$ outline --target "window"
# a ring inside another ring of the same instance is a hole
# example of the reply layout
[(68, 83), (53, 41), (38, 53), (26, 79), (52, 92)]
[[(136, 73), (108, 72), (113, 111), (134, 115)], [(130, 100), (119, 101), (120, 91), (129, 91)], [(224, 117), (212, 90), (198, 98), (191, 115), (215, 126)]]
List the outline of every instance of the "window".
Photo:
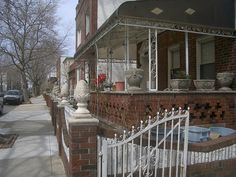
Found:
[(174, 69), (178, 69), (180, 66), (180, 55), (179, 48), (172, 50), (171, 53), (171, 61), (172, 65), (171, 68)]
[(81, 43), (81, 30), (79, 30), (81, 29), (77, 30), (77, 42), (76, 40), (77, 44), (76, 42), (78, 48)]
[(86, 15), (85, 19), (86, 17), (85, 21), (86, 29), (85, 28), (86, 32), (86, 35), (88, 35), (90, 31), (90, 19), (89, 15)]
[(77, 71), (77, 83), (78, 83), (80, 79), (81, 81), (80, 74), (80, 68), (78, 66)]
[(169, 79), (174, 79), (176, 74), (176, 72), (178, 72), (180, 68), (180, 52), (179, 45), (175, 45), (171, 47), (168, 50), (168, 63), (169, 67), (168, 71)]
[(200, 79), (215, 79), (215, 74), (216, 76), (215, 69), (215, 47), (214, 38), (210, 37), (210, 38), (199, 39), (197, 42), (197, 78)]

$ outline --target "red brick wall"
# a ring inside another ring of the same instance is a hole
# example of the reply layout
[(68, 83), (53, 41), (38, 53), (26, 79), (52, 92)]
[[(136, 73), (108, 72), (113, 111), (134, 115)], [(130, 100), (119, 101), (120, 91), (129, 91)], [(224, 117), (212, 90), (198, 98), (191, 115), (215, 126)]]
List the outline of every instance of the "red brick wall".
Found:
[(85, 177), (95, 177), (97, 174), (97, 138), (96, 140), (97, 132), (97, 126), (83, 126), (85, 125), (80, 126), (76, 125), (76, 126), (71, 125), (73, 126), (70, 126), (69, 135), (70, 159), (71, 176), (74, 177), (84, 176)]
[[(230, 71), (235, 73), (236, 75), (236, 41), (235, 39), (219, 37), (215, 37), (215, 47), (216, 55), (215, 53), (216, 59), (216, 72)], [(234, 80), (233, 85), (233, 89), (236, 89), (236, 83)]]
[[(168, 87), (168, 48), (174, 45), (179, 45), (180, 49), (180, 68), (184, 70), (185, 70), (185, 34), (181, 32), (176, 32), (166, 31), (158, 35), (158, 42), (159, 66), (159, 77), (159, 90), (163, 90)], [(196, 79), (196, 39), (198, 35), (194, 34), (189, 34), (189, 66), (190, 64), (189, 71), (189, 75), (190, 73), (192, 79)]]
[(152, 116), (156, 115), (157, 111), (162, 111), (165, 109), (169, 109), (169, 110), (173, 107), (177, 107), (181, 106), (183, 108), (189, 106), (191, 110), (190, 111), (190, 124), (194, 125), (205, 124), (225, 123), (226, 127), (235, 127), (235, 119), (236, 115), (235, 110), (235, 100), (236, 98), (235, 93), (222, 93), (218, 92), (206, 93), (192, 92), (178, 93), (174, 92), (162, 93), (137, 93), (131, 94), (127, 93), (121, 94), (117, 94), (114, 92), (112, 93), (98, 93), (100, 94), (92, 93), (91, 96), (89, 106), (91, 113), (106, 120), (125, 127), (129, 128), (133, 125), (138, 125), (141, 120), (146, 120), (148, 115)]
[[(94, 35), (97, 29), (97, 0), (80, 0), (78, 6), (77, 4), (76, 13), (76, 29), (80, 28), (81, 30), (81, 44), (84, 44), (90, 37)], [(85, 25), (85, 15), (88, 14), (89, 14), (90, 18), (90, 33), (87, 35), (86, 36)]]
[[(179, 44), (180, 48), (180, 62), (181, 68), (185, 70), (185, 40), (184, 33), (180, 32), (166, 31), (158, 35), (159, 44), (158, 42), (159, 66), (159, 80), (159, 90), (162, 90), (168, 87), (168, 47), (174, 45)], [(232, 38), (215, 37), (215, 56), (216, 72), (229, 71), (233, 71), (236, 75), (236, 40)], [(189, 74), (191, 75), (191, 79), (196, 79), (196, 40), (198, 37), (202, 37), (202, 35), (193, 34), (189, 33)], [(235, 90), (236, 86), (236, 82), (234, 82), (233, 87)]]
[(59, 142), (58, 140), (59, 154), (62, 160), (67, 177), (71, 177), (70, 165), (66, 155), (65, 150), (63, 147), (62, 142), (62, 132), (63, 132), (65, 145), (68, 147), (69, 145), (68, 140), (69, 142), (69, 139), (68, 132), (67, 132), (65, 119), (64, 108), (62, 107), (63, 108), (59, 108), (60, 116), (59, 115), (60, 123), (58, 134), (59, 133), (61, 134), (56, 136), (59, 136), (60, 140)]
[(202, 164), (189, 166), (187, 168), (187, 177), (235, 177), (236, 175), (236, 171), (234, 167), (236, 166), (236, 159), (230, 159), (232, 160), (217, 161), (209, 163)]

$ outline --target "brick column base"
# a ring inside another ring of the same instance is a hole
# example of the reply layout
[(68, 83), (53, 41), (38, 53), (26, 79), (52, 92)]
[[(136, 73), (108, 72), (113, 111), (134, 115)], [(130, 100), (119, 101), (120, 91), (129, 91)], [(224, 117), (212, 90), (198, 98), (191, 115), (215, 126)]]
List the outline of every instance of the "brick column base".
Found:
[(79, 119), (71, 118), (69, 120), (69, 138), (70, 160), (69, 164), (70, 174), (71, 177), (96, 177), (97, 175), (97, 138), (98, 120), (90, 117), (90, 118), (86, 119), (82, 118), (84, 119), (78, 118)]

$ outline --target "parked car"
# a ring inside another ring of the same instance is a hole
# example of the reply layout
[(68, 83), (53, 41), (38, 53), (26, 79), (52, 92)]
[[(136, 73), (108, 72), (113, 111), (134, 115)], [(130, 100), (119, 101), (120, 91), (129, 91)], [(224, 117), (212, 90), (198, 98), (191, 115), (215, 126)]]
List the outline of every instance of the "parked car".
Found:
[(4, 93), (0, 93), (0, 114), (2, 114), (3, 113), (4, 105), (3, 101)]
[(10, 103), (21, 104), (23, 101), (23, 96), (21, 92), (22, 91), (16, 90), (8, 90), (4, 96), (3, 99), (4, 104), (8, 103), (9, 105)]

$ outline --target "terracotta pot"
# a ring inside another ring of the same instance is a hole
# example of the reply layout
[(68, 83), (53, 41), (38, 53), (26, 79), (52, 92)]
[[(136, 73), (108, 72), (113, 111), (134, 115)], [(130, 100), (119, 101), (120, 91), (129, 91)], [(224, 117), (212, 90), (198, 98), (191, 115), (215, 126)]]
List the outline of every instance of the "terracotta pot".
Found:
[(119, 82), (115, 82), (115, 90), (118, 91), (124, 91), (125, 87), (125, 82), (123, 81), (117, 81)]

